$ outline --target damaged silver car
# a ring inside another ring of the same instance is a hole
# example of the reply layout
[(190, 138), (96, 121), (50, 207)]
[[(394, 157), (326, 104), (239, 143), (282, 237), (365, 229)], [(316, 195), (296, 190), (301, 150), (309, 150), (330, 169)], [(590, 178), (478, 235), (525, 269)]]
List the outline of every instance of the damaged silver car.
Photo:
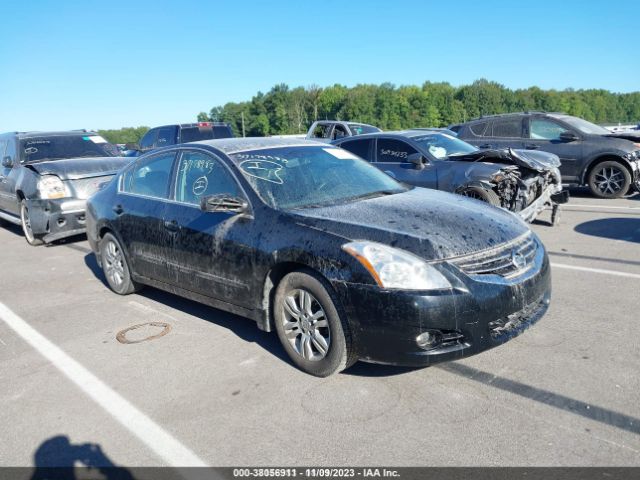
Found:
[(333, 142), (333, 144), (350, 151), (371, 163), (394, 178), (408, 184), (451, 192), (478, 199), (518, 214), (524, 221), (531, 222), (545, 209), (552, 208), (551, 220), (554, 225), (558, 221), (559, 205), (568, 201), (568, 192), (563, 190), (559, 171), (560, 163), (558, 156), (546, 152), (509, 149), (479, 149), (445, 132), (437, 130), (420, 129), (394, 132), (385, 132), (362, 135)]

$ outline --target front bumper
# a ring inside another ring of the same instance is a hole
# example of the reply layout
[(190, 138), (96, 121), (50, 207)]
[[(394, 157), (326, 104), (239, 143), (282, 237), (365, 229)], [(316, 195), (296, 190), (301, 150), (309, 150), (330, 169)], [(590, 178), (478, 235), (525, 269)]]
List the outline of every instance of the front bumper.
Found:
[(524, 221), (530, 223), (543, 211), (550, 206), (555, 206), (563, 203), (567, 203), (569, 199), (569, 195), (568, 191), (562, 189), (561, 184), (555, 184), (549, 186), (538, 198), (527, 207), (517, 213)]
[(27, 200), (31, 225), (34, 234), (39, 235), (43, 235), (43, 240), (47, 243), (63, 238), (81, 234), (86, 231), (85, 222), (85, 218), (86, 200), (70, 199), (65, 199), (48, 200), (40, 199)]
[[(463, 358), (497, 346), (513, 338), (538, 321), (547, 312), (551, 295), (551, 275), (549, 261), (544, 248), (539, 248), (534, 267), (517, 279), (509, 280), (496, 278), (484, 279), (468, 276), (453, 266), (445, 264), (444, 269), (447, 276), (456, 281), (452, 290), (439, 293), (383, 290), (375, 286), (335, 282), (335, 287), (349, 318), (359, 358), (369, 362), (408, 366), (426, 366), (440, 362)], [(427, 331), (441, 332), (443, 343), (429, 350), (421, 349), (416, 342), (416, 337)]]

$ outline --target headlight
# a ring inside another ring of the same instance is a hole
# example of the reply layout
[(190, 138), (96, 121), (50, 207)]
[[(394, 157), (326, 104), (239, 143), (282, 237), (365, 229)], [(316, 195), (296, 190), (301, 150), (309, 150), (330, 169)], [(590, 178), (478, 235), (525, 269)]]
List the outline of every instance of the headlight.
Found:
[(357, 241), (343, 245), (342, 249), (356, 258), (369, 272), (380, 287), (395, 289), (420, 290), (448, 289), (452, 286), (440, 272), (420, 258), (407, 252), (378, 243), (365, 241)]
[(64, 198), (66, 195), (66, 190), (64, 185), (60, 178), (56, 176), (52, 175), (48, 175), (42, 177), (38, 182), (37, 187), (41, 198), (46, 199), (53, 199)]

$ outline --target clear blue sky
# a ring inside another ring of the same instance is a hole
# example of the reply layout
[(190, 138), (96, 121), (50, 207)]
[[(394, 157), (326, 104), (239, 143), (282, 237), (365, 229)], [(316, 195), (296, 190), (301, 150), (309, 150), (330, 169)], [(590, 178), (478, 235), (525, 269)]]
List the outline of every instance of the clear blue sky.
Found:
[(83, 128), (118, 128), (122, 126), (154, 125), (194, 120), (198, 112), (229, 101), (249, 100), (258, 90), (265, 91), (281, 81), (293, 86), (370, 83), (421, 84), (426, 80), (465, 84), (482, 77), (516, 88), (536, 85), (543, 88), (603, 88), (618, 92), (640, 91), (640, 51), (637, 36), (640, 14), (640, 1), (538, 0), (534, 2), (506, 1), (362, 1), (344, 0), (251, 2), (234, 0), (119, 1), (3, 1), (0, 35), (0, 131)]

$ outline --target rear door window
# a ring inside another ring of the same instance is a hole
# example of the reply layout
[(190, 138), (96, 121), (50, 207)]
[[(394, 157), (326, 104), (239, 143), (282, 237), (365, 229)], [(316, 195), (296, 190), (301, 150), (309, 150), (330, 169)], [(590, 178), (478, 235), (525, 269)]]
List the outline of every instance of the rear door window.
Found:
[(383, 138), (379, 138), (377, 141), (377, 145), (376, 149), (378, 162), (395, 163), (406, 162), (409, 155), (417, 153), (416, 149), (406, 142), (397, 139)]
[(122, 191), (133, 194), (162, 199), (169, 199), (169, 188), (176, 152), (172, 151), (153, 156), (143, 161), (139, 162), (126, 172), (123, 177)]
[(362, 139), (358, 140), (346, 141), (339, 145), (339, 146), (368, 161), (372, 161), (371, 149), (372, 139)]
[(329, 124), (319, 123), (321, 124), (317, 124), (312, 133), (312, 137), (315, 138), (329, 138), (331, 127)]
[[(522, 119), (519, 117), (513, 118), (498, 120), (494, 120), (492, 128), (492, 136), (502, 138), (518, 138), (522, 136)], [(484, 136), (488, 136), (486, 132)]]

